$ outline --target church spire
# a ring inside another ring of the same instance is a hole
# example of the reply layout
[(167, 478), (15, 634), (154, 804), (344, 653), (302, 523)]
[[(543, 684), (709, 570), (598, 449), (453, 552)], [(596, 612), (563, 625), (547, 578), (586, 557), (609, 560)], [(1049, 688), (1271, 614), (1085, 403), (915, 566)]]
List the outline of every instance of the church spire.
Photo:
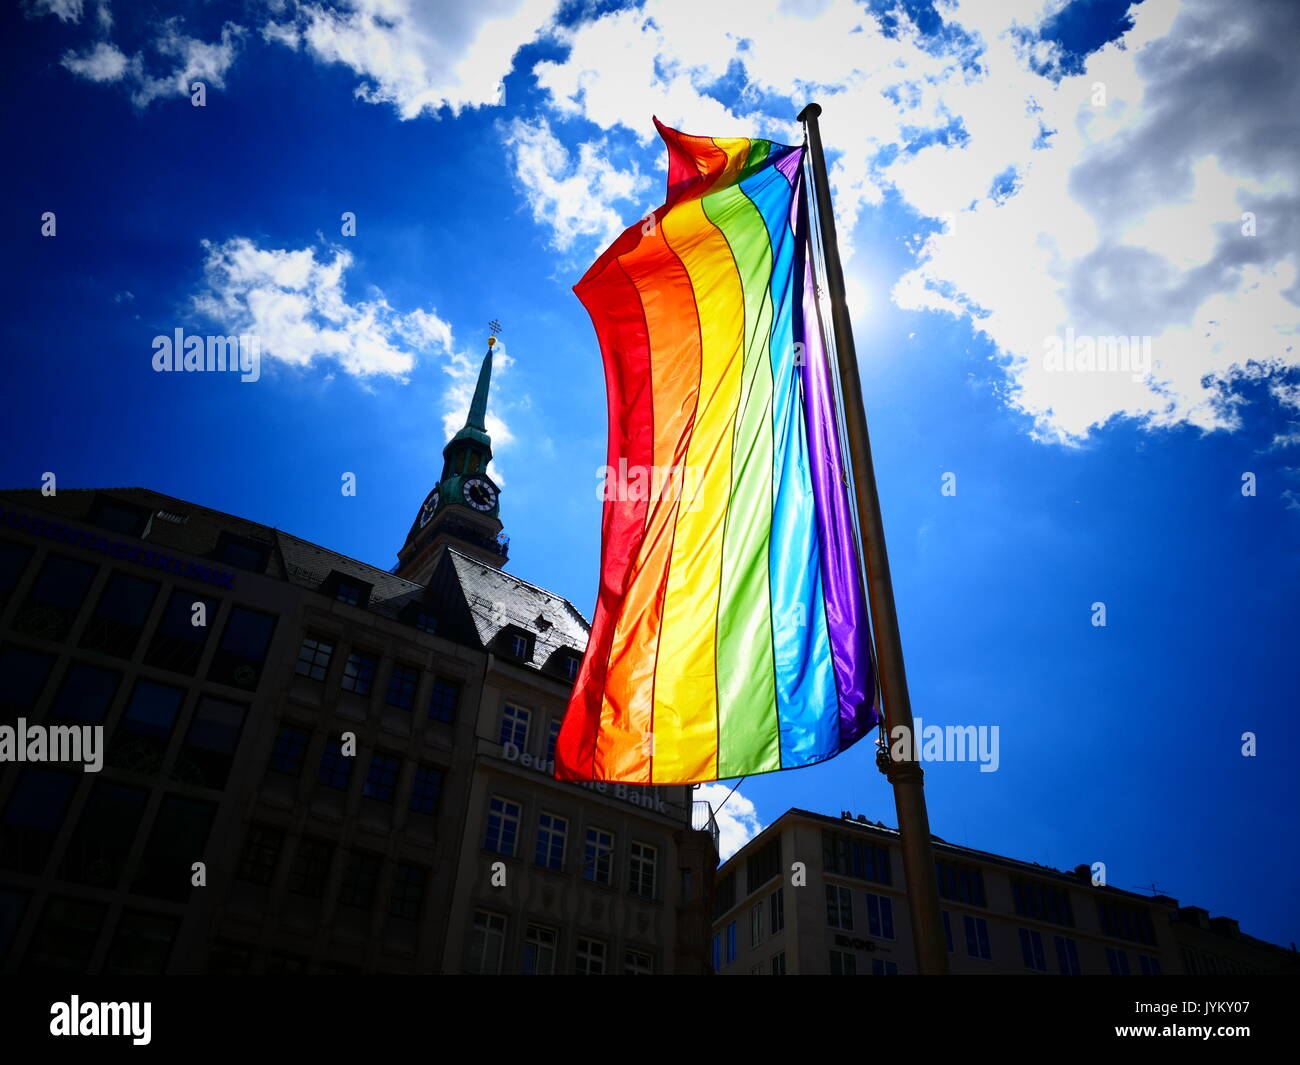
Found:
[(494, 348), (496, 338), (493, 336), (488, 338), (488, 350), (483, 360), (467, 421), (466, 426), (486, 431), (486, 411), (488, 394), (490, 386)]
[[(488, 337), (488, 343), (465, 424), (443, 448), (443, 468), (437, 484), (428, 493), (398, 555), (399, 564), (394, 570), (399, 576), (422, 582), (428, 577), (440, 548), (449, 544), (499, 569), (507, 560), (507, 542), (499, 516), (499, 489), (488, 471), (493, 455), (486, 419), (496, 335)], [(494, 334), (501, 328), (495, 320), (491, 325)]]

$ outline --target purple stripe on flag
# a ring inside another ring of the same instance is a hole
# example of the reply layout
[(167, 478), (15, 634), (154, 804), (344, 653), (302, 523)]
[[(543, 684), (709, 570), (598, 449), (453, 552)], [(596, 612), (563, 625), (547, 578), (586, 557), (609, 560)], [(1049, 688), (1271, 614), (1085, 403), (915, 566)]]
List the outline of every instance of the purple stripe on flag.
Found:
[(807, 185), (802, 181), (803, 189), (797, 198), (795, 271), (804, 274), (801, 308), (794, 314), (794, 339), (803, 344), (802, 391), (807, 427), (812, 489), (815, 499), (822, 564), (825, 611), (839, 696), (840, 750), (847, 748), (880, 721), (879, 710), (874, 706), (875, 685), (869, 650), (869, 628), (847, 495), (847, 479), (840, 450), (832, 383), (819, 328), (814, 277), (808, 242), (809, 211), (806, 201)]

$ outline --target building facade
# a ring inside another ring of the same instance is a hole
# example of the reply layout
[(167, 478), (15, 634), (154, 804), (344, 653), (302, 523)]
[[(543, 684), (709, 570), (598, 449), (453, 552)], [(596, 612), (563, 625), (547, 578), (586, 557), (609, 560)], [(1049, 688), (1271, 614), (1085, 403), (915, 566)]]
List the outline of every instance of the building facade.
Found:
[[(271, 528), (145, 489), (0, 491), (0, 731), (18, 743), (0, 763), (0, 972), (169, 973), (664, 973), (705, 971), (717, 829), (686, 788), (600, 788), (555, 781), (547, 765), (589, 626), (569, 602), (503, 571), (507, 553), (484, 424), (492, 358), (489, 348), (466, 426), (445, 448), (443, 474), (417, 514), (391, 572)], [(101, 736), (102, 766), (48, 760), (24, 736)]]
[[(1168, 896), (1145, 896), (1094, 883), (1090, 866), (1066, 872), (947, 843), (935, 837), (932, 844), (951, 974), (1169, 974), (1189, 972), (1300, 973), (1300, 958), (1292, 951), (1243, 936), (1228, 918), (1198, 919), (1205, 911), (1182, 907)], [(718, 870), (711, 956), (720, 975), (899, 975), (917, 973), (898, 831), (848, 814), (835, 818), (793, 808), (745, 845)]]

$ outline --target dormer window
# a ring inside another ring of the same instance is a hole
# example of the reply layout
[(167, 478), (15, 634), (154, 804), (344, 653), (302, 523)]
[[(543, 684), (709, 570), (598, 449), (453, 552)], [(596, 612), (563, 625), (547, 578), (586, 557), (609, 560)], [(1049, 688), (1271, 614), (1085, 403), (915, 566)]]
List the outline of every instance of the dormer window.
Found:
[(516, 626), (510, 626), (503, 631), (499, 639), (499, 645), (505, 653), (519, 661), (526, 662), (532, 659), (534, 642), (533, 635), (526, 630)]
[(332, 571), (325, 582), (322, 590), (336, 601), (364, 609), (368, 605), (372, 588), (370, 584), (347, 574), (337, 571)]
[(565, 655), (560, 659), (561, 668), (566, 678), (571, 681), (576, 680), (580, 667), (580, 659), (574, 655)]
[(271, 544), (264, 542), (222, 531), (219, 537), (214, 557), (220, 561), (237, 568), (259, 573), (265, 572), (271, 551)]
[(437, 618), (432, 614), (420, 612), (415, 615), (414, 626), (422, 632), (433, 634), (437, 634)]
[(142, 539), (147, 535), (150, 523), (151, 511), (142, 508), (108, 496), (100, 495), (95, 500), (88, 516), (89, 522), (104, 529)]

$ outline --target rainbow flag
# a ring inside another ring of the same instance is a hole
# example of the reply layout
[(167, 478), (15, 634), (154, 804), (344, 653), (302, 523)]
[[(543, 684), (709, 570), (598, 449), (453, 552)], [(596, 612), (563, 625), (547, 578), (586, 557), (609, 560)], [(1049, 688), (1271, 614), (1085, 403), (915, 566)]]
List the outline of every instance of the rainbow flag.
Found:
[(854, 543), (834, 397), (814, 301), (802, 149), (759, 139), (690, 137), (654, 120), (669, 152), (667, 202), (627, 230), (602, 254), (573, 289), (593, 320), (605, 366), (609, 426), (599, 594), (590, 639), (556, 745), (556, 777), (660, 785), (708, 781), (810, 765), (844, 751), (878, 723), (866, 611)]

